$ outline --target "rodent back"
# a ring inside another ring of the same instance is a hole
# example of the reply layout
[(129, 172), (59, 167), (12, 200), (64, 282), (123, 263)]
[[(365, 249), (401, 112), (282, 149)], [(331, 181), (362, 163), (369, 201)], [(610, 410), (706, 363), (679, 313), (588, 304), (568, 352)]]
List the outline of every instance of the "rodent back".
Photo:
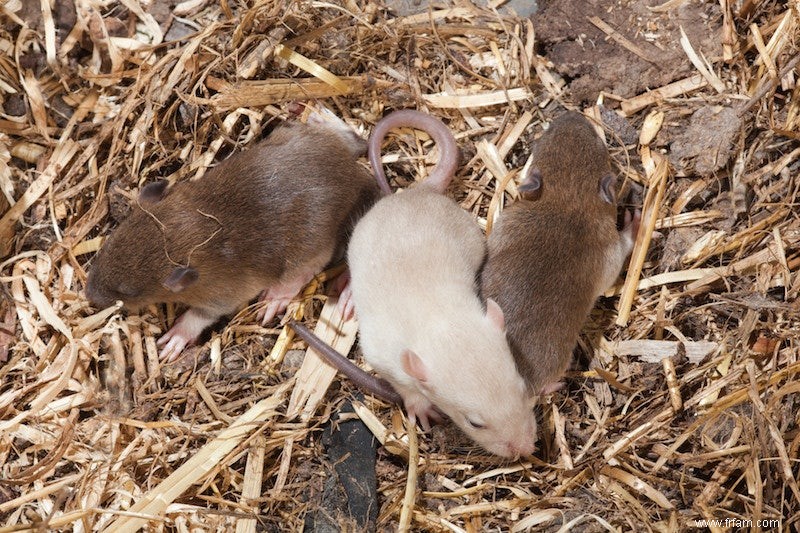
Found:
[(426, 188), (416, 187), (382, 199), (369, 211), (358, 225), (348, 246), (348, 257), (353, 273), (354, 283), (359, 281), (356, 277), (366, 279), (370, 283), (378, 278), (399, 277), (410, 283), (426, 287), (425, 292), (435, 291), (438, 285), (445, 285), (468, 278), (471, 283), (485, 255), (485, 239), (472, 217), (451, 200)]
[[(583, 211), (561, 207), (551, 203), (538, 203), (534, 206), (526, 206), (516, 203), (505, 209), (489, 240), (489, 255), (482, 274), (482, 292), (484, 297), (495, 299), (505, 313), (508, 340), (520, 371), (534, 390), (545, 384), (540, 381), (557, 372), (571, 353), (578, 335), (593, 305), (605, 261), (606, 235), (616, 235), (612, 219), (598, 221)], [(606, 225), (608, 231), (597, 231)]]
[(339, 139), (315, 128), (295, 126), (278, 130), (260, 144), (243, 153), (239, 157), (226, 160), (201, 180), (202, 184), (194, 194), (199, 209), (208, 210), (221, 221), (224, 228), (220, 237), (227, 245), (229, 253), (246, 266), (274, 263), (274, 257), (280, 257), (290, 264), (315, 254), (322, 242), (336, 237), (358, 202), (368, 202), (371, 196), (377, 196), (377, 190), (365, 169), (358, 164), (346, 147)]

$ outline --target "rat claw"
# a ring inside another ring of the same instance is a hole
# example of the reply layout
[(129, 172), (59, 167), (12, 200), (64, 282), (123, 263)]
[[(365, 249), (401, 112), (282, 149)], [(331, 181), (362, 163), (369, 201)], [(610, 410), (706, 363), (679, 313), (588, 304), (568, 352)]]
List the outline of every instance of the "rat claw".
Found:
[(633, 238), (638, 232), (641, 220), (641, 210), (635, 209), (632, 213), (629, 209), (625, 211), (623, 232), (629, 232)]
[(289, 305), (292, 299), (290, 298), (284, 298), (271, 301), (266, 308), (261, 322), (264, 326), (273, 320), (277, 315), (285, 312)]
[(189, 343), (189, 339), (187, 339), (175, 331), (175, 327), (169, 331), (157, 341), (157, 345), (162, 347), (159, 357), (160, 360), (166, 362), (172, 362), (177, 359), (180, 354)]
[(257, 321), (263, 326), (272, 321), (275, 317), (277, 315), (279, 302), (275, 301), (271, 301), (257, 313)]
[(350, 280), (351, 278), (349, 271), (345, 271), (337, 277), (333, 284), (333, 291), (339, 295), (339, 299), (337, 303), (337, 310), (345, 320), (351, 319), (354, 315), (354, 306), (352, 298), (352, 293)]
[(338, 294), (342, 293), (349, 288), (350, 284), (351, 276), (349, 270), (345, 270), (333, 281), (332, 286), (334, 293)]
[(627, 256), (632, 250), (638, 234), (641, 221), (641, 211), (637, 209), (632, 212), (628, 210), (625, 211), (623, 228), (619, 234), (621, 238), (623, 255)]
[(157, 342), (157, 346), (163, 347), (159, 356), (160, 360), (170, 362), (176, 360), (184, 348), (195, 343), (205, 328), (213, 324), (219, 316), (212, 316), (196, 308), (191, 308), (178, 318), (173, 325)]
[(430, 430), (430, 426), (431, 427), (430, 423), (426, 414), (420, 414), (419, 419), (420, 425), (425, 432), (431, 431)]
[(344, 310), (342, 314), (345, 320), (351, 320), (355, 315), (355, 310), (352, 298), (347, 300)]
[(428, 431), (432, 425), (441, 424), (444, 420), (443, 415), (437, 410), (433, 404), (429, 404), (421, 417), (422, 420), (424, 420), (423, 427), (424, 431)]
[(425, 397), (421, 396), (413, 400), (404, 402), (409, 421), (414, 424), (417, 420), (424, 431), (429, 431), (431, 427), (430, 421), (438, 422), (442, 420), (441, 416), (433, 405)]
[(412, 407), (410, 408), (406, 407), (407, 414), (409, 421), (412, 426), (418, 422), (424, 431), (429, 431), (430, 425), (428, 419), (428, 411), (424, 409), (418, 412)]

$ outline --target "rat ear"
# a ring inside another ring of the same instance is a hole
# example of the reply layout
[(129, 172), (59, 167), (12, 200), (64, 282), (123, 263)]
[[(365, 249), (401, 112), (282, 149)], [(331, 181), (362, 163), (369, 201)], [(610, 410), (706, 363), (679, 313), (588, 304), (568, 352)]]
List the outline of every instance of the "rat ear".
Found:
[(146, 206), (155, 204), (166, 196), (169, 183), (167, 180), (161, 180), (145, 185), (141, 190), (138, 197), (139, 204)]
[(610, 204), (615, 205), (616, 203), (616, 181), (615, 177), (611, 175), (607, 175), (602, 178), (600, 182), (600, 196), (602, 200)]
[(177, 293), (182, 291), (196, 282), (199, 277), (199, 273), (194, 268), (188, 267), (176, 267), (163, 283), (163, 286), (172, 292)]
[(504, 315), (502, 310), (495, 300), (488, 298), (486, 305), (486, 316), (495, 327), (502, 331), (505, 331), (505, 324)]
[(531, 168), (523, 181), (518, 188), (521, 198), (525, 200), (535, 201), (541, 198), (543, 181), (542, 174), (538, 168)]
[(406, 349), (401, 354), (401, 362), (403, 370), (410, 376), (422, 383), (426, 382), (428, 378), (428, 371), (424, 363), (417, 354), (410, 350)]

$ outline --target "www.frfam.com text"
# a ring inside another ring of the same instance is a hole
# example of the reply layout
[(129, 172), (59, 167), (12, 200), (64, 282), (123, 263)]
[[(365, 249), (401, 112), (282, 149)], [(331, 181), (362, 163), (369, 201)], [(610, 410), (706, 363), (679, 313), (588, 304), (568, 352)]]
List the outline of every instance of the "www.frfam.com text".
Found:
[(768, 529), (780, 529), (782, 522), (778, 519), (760, 519), (756, 520), (736, 518), (726, 518), (722, 519), (707, 519), (695, 520), (693, 526), (700, 528), (707, 528), (711, 526), (726, 528), (751, 528), (755, 526), (759, 528)]

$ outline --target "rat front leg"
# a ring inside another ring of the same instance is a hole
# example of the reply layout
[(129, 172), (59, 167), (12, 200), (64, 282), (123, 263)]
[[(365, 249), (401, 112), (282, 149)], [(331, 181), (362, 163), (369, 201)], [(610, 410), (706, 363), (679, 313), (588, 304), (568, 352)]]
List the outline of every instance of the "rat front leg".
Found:
[(639, 228), (641, 220), (641, 212), (637, 209), (632, 213), (626, 210), (624, 227), (619, 233), (619, 238), (614, 246), (610, 247), (606, 252), (604, 270), (601, 285), (598, 289), (598, 296), (604, 292), (615, 283), (624, 265), (626, 260), (632, 251)]
[(192, 307), (177, 319), (168, 332), (158, 339), (157, 346), (161, 348), (160, 356), (159, 357), (162, 361), (169, 362), (176, 360), (184, 348), (195, 343), (203, 331), (214, 323), (219, 317), (219, 315), (213, 315), (199, 308)]
[(435, 406), (424, 396), (416, 393), (403, 397), (405, 407), (410, 423), (415, 424), (418, 420), (423, 430), (428, 431), (431, 426), (430, 421), (437, 423), (442, 421), (441, 415), (436, 411)]

